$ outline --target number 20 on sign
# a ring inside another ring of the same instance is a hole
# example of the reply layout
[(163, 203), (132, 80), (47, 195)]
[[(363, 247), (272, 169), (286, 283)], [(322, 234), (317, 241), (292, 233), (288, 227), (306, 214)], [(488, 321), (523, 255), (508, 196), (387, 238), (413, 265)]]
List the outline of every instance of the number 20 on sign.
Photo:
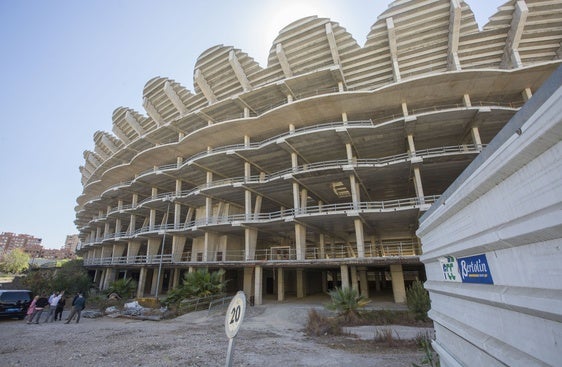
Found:
[(243, 320), (245, 314), (246, 306), (246, 297), (243, 291), (238, 291), (231, 301), (227, 310), (225, 318), (225, 332), (229, 340), (229, 345), (228, 347), (226, 365), (227, 367), (232, 366), (233, 344), (233, 340), (237, 333)]

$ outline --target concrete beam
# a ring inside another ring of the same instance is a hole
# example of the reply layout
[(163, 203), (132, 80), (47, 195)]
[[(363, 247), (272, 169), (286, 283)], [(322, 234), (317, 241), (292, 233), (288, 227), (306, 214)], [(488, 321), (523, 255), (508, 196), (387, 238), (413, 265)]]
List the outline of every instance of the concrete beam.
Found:
[(459, 0), (451, 0), (450, 8), (449, 31), (448, 54), (448, 70), (461, 70), (460, 62), (458, 56), (458, 50), (460, 30), (461, 20), (462, 14), (460, 2)]
[(214, 104), (217, 100), (217, 99), (215, 95), (200, 69), (196, 69), (194, 79), (197, 84), (203, 93), (209, 104)]
[(142, 127), (136, 119), (130, 112), (131, 111), (127, 111), (125, 115), (125, 119), (126, 121), (141, 138), (142, 134), (143, 136), (144, 130)]
[(395, 82), (399, 82), (401, 79), (398, 61), (397, 53), (397, 49), (395, 29), (392, 17), (388, 17), (390, 18), (386, 18), (386, 22), (388, 34), (389, 48), (391, 59), (393, 74)]
[(150, 117), (156, 122), (158, 126), (165, 124), (165, 122), (154, 106), (146, 96), (143, 100), (143, 106), (149, 117)]
[(506, 69), (510, 67), (515, 68), (519, 68), (523, 66), (519, 55), (518, 49), (528, 14), (528, 9), (525, 1), (519, 0), (515, 5), (515, 9), (512, 18), (511, 27), (508, 33), (501, 64), (500, 67)]
[(176, 92), (173, 88), (169, 81), (166, 81), (166, 82), (163, 89), (165, 93), (168, 97), (178, 112), (182, 115), (184, 115), (188, 113), (187, 109)]
[(253, 88), (252, 87), (238, 59), (235, 54), (234, 50), (231, 50), (228, 57), (228, 60), (234, 72), (244, 91), (249, 91)]
[(281, 43), (276, 44), (276, 54), (280, 63), (282, 69), (285, 76), (285, 78), (289, 78), (293, 76), (293, 74), (289, 63)]
[(325, 29), (326, 27), (326, 33), (332, 56), (332, 58), (334, 62), (334, 64), (340, 65), (341, 63), (340, 59), (337, 45), (334, 32), (331, 23), (327, 23)]

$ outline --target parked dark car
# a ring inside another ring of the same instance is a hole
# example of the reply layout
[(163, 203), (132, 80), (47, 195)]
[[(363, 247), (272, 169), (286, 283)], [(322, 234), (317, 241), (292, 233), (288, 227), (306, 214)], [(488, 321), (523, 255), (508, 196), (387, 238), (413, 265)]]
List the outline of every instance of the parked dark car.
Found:
[(0, 317), (6, 317), (23, 319), (26, 315), (27, 310), (32, 300), (32, 292), (28, 290), (0, 290)]

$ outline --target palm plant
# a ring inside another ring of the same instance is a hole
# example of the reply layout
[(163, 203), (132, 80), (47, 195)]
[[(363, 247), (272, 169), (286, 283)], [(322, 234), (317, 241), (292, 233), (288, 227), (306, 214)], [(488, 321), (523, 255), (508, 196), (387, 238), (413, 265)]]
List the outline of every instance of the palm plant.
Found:
[(118, 294), (121, 298), (127, 298), (134, 293), (137, 287), (137, 283), (134, 279), (130, 278), (121, 278), (111, 283), (105, 291), (107, 295), (114, 293)]
[(184, 299), (192, 297), (204, 297), (223, 292), (226, 285), (226, 281), (224, 281), (224, 270), (220, 270), (216, 272), (210, 272), (206, 269), (198, 269), (196, 272), (185, 273), (182, 285), (177, 288), (170, 290), (167, 295), (166, 304), (172, 304), (177, 303)]
[(346, 322), (352, 322), (359, 318), (359, 310), (365, 307), (371, 301), (363, 296), (358, 294), (357, 290), (350, 287), (346, 287), (342, 288), (336, 288), (328, 292), (331, 298), (331, 302), (325, 305), (327, 309), (336, 311), (338, 312), (338, 316), (343, 317)]

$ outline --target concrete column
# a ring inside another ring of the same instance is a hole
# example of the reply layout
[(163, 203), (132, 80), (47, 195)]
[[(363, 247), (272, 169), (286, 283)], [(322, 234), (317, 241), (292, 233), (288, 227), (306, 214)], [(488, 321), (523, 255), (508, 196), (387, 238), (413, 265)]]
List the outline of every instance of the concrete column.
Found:
[(99, 283), (97, 283), (99, 289), (102, 291), (105, 283), (106, 274), (108, 269), (103, 269), (102, 271), (101, 269), (101, 274), (100, 276)]
[(300, 209), (300, 192), (298, 183), (294, 182), (292, 186), (293, 186), (293, 207), (296, 213), (298, 213)]
[(478, 147), (481, 147), (482, 145), (481, 138), (480, 136), (478, 127), (472, 127), (471, 130), (471, 135), (473, 142), (474, 145)]
[(349, 164), (353, 163), (354, 162), (353, 149), (350, 143), (346, 143), (345, 145), (346, 151), (346, 159), (347, 159)]
[(328, 292), (328, 287), (327, 272), (323, 271), (321, 276), (322, 288), (322, 292), (324, 293)]
[(186, 241), (186, 237), (182, 236), (173, 235), (172, 242), (172, 255), (173, 261), (177, 262), (181, 261)]
[(347, 265), (342, 265), (340, 266), (341, 278), (341, 288), (349, 288), (350, 286), (349, 270)]
[(263, 270), (262, 266), (256, 266), (255, 269), (254, 293), (254, 305), (261, 305), (263, 302)]
[(180, 273), (181, 273), (180, 269), (175, 268), (177, 269), (173, 269), (173, 273), (172, 278), (171, 288), (177, 288), (180, 284)]
[(246, 227), (245, 230), (245, 253), (244, 255), (246, 260), (254, 260), (255, 258), (256, 245), (257, 245), (258, 230), (253, 228), (250, 228)]
[(297, 260), (301, 261), (305, 259), (306, 249), (306, 227), (299, 223), (295, 223), (295, 236), (296, 254)]
[(277, 285), (278, 301), (284, 301), (285, 299), (285, 290), (284, 273), (284, 269), (282, 268), (278, 268), (277, 271)]
[(161, 244), (161, 239), (159, 238), (150, 238), (148, 239), (147, 250), (147, 254), (148, 258), (147, 261), (151, 261), (152, 257), (159, 255), (159, 252)]
[(127, 255), (127, 263), (132, 263), (134, 262), (134, 258), (138, 255), (140, 248), (141, 243), (138, 241), (130, 241), (128, 242)]
[(136, 297), (138, 298), (142, 298), (144, 295), (144, 291), (146, 279), (146, 275), (147, 269), (146, 267), (141, 267), (140, 272), (138, 284), (137, 289), (137, 293)]
[(302, 269), (298, 269), (296, 270), (297, 294), (297, 298), (304, 298), (305, 294), (304, 277), (304, 270)]
[(369, 298), (369, 287), (367, 274), (367, 270), (364, 268), (359, 268), (360, 289), (360, 294), (365, 297)]
[(121, 218), (116, 218), (115, 225), (115, 232), (116, 236), (121, 236), (120, 234), (122, 231), (122, 222)]
[(325, 238), (323, 233), (322, 232), (319, 236), (319, 255), (320, 259), (324, 259), (326, 258), (325, 243)]
[(351, 266), (350, 269), (351, 279), (351, 283), (352, 289), (354, 289), (359, 295), (359, 286), (357, 273), (357, 269), (355, 266)]
[(421, 204), (425, 203), (424, 202), (424, 193), (421, 176), (420, 167), (417, 165), (413, 166), (414, 178), (415, 191), (418, 198), (419, 199)]
[(113, 250), (112, 257), (113, 261), (116, 261), (116, 259), (122, 257), (125, 250), (125, 246), (127, 246), (123, 243), (117, 243), (113, 245)]
[(204, 237), (203, 252), (202, 256), (202, 260), (203, 262), (207, 262), (208, 260), (208, 255), (210, 238), (210, 234), (207, 232), (205, 232)]
[(358, 218), (354, 220), (355, 228), (356, 241), (357, 249), (357, 253), (359, 258), (365, 258), (364, 236), (364, 230), (363, 223), (360, 218)]
[(526, 88), (522, 91), (522, 95), (525, 102), (527, 102), (532, 96), (532, 92), (530, 88)]
[(390, 265), (391, 276), (392, 284), (394, 299), (395, 303), (406, 303), (406, 293), (402, 265), (398, 264), (396, 265)]
[(412, 133), (407, 135), (408, 146), (411, 156), (415, 156), (416, 155), (416, 151), (414, 141)]
[(151, 289), (150, 294), (152, 295), (156, 295), (156, 288), (160, 289), (159, 284), (160, 279), (158, 279), (158, 269), (153, 269), (152, 272), (152, 276)]
[(243, 290), (245, 294), (250, 295), (252, 294), (253, 272), (255, 270), (251, 267), (245, 267), (244, 269)]

